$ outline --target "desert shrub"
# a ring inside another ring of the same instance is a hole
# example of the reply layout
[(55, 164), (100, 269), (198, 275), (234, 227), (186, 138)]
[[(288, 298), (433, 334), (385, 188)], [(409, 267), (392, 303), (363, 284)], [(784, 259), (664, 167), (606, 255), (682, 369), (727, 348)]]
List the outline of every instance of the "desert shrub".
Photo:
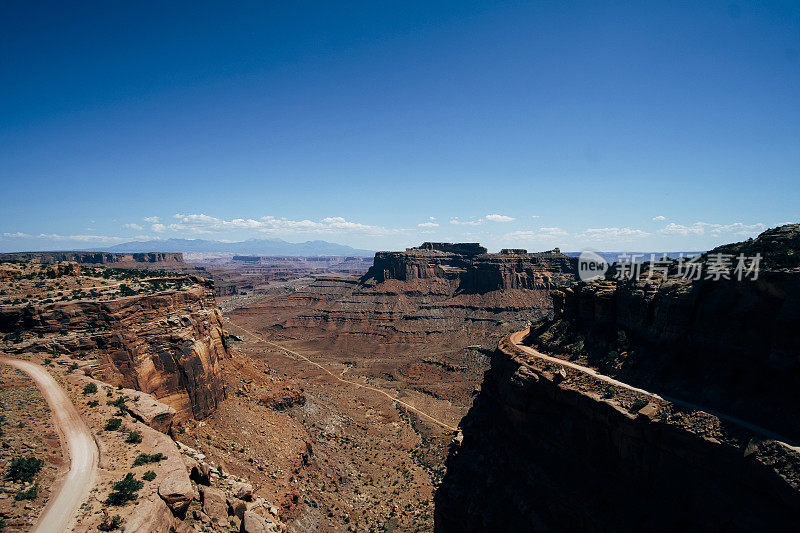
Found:
[(28, 482), (32, 481), (34, 477), (41, 469), (45, 461), (32, 456), (13, 459), (9, 468), (8, 477), (17, 482)]
[(604, 391), (603, 398), (604, 399), (611, 399), (615, 397), (615, 391), (613, 387), (606, 387)]
[(166, 458), (161, 452), (154, 454), (150, 454), (142, 453), (137, 456), (132, 466), (138, 466), (151, 463), (156, 463)]
[(108, 406), (109, 404), (118, 408), (117, 416), (123, 416), (127, 413), (128, 409), (126, 405), (127, 397), (122, 396), (111, 402), (108, 402)]
[(78, 369), (78, 364), (76, 363), (71, 363), (68, 368), (69, 372), (72, 372)]
[(127, 473), (123, 479), (114, 485), (114, 490), (109, 495), (106, 501), (109, 505), (120, 506), (125, 505), (127, 502), (136, 500), (138, 491), (142, 488), (144, 484), (143, 481), (135, 479), (132, 473)]
[(137, 444), (142, 442), (142, 437), (141, 432), (135, 430), (129, 432), (127, 437), (126, 442), (132, 444)]
[(629, 412), (634, 413), (638, 412), (640, 410), (648, 404), (648, 401), (642, 398), (638, 398), (634, 400), (629, 409)]
[(96, 384), (94, 383), (89, 383), (83, 387), (83, 394), (85, 395), (92, 394), (96, 393), (98, 389)]
[(98, 525), (98, 530), (103, 531), (113, 531), (117, 529), (120, 529), (124, 521), (119, 515), (109, 516), (110, 515), (105, 515), (100, 525)]
[(107, 422), (105, 426), (105, 430), (109, 431), (113, 431), (117, 430), (121, 427), (122, 421), (121, 419), (117, 418), (110, 418)]
[(122, 284), (119, 289), (120, 295), (124, 297), (129, 296), (135, 295), (136, 291), (134, 290), (126, 284)]
[(38, 495), (38, 483), (34, 483), (33, 485), (26, 490), (22, 490), (16, 493), (14, 497), (15, 501), (30, 500), (35, 500)]
[(143, 474), (142, 478), (147, 481), (151, 481), (155, 479), (156, 477), (156, 473), (150, 470), (149, 470)]
[(91, 408), (97, 407), (99, 404), (99, 402), (95, 400), (90, 400), (92, 401), (87, 402), (87, 406)]

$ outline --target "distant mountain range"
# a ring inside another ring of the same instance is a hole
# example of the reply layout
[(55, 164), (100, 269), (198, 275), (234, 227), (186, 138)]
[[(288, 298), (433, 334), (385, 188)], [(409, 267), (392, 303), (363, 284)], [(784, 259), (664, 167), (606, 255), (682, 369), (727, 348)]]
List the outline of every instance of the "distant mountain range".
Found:
[(219, 253), (233, 253), (247, 255), (280, 256), (297, 256), (306, 257), (334, 255), (339, 256), (357, 256), (372, 257), (376, 252), (320, 240), (308, 241), (301, 243), (293, 243), (279, 239), (254, 239), (238, 242), (225, 242), (212, 240), (194, 239), (168, 239), (162, 240), (134, 241), (101, 248), (94, 248), (87, 251), (128, 252), (196, 252)]

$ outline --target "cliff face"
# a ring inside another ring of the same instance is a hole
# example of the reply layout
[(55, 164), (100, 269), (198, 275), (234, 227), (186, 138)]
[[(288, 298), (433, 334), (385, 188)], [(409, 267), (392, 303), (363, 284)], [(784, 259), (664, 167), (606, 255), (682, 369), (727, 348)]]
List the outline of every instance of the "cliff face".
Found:
[(189, 266), (184, 263), (182, 253), (159, 252), (133, 253), (92, 252), (70, 251), (62, 252), (24, 252), (4, 253), (0, 254), (0, 261), (30, 261), (40, 263), (51, 263), (67, 261), (85, 264), (106, 265), (124, 264), (129, 265), (138, 264), (145, 265), (155, 263), (167, 265)]
[(70, 353), (73, 358), (91, 360), (87, 370), (96, 378), (109, 383), (146, 392), (176, 409), (178, 421), (191, 417), (201, 419), (210, 415), (225, 396), (219, 360), (228, 356), (227, 339), (215, 301), (211, 281), (189, 276), (182, 288), (103, 301), (89, 299), (37, 305), (5, 307), (0, 308), (0, 331), (24, 331), (33, 337), (14, 345), (7, 346), (5, 350)]
[[(796, 324), (800, 324), (800, 271), (762, 271), (757, 281), (690, 281), (681, 280), (625, 282), (605, 281), (576, 286), (553, 293), (555, 319), (537, 326), (535, 343), (547, 351), (558, 353), (572, 352), (569, 345), (580, 337), (585, 348), (577, 356), (622, 380), (653, 390), (695, 400), (711, 407), (751, 420), (759, 420), (768, 427), (800, 440), (800, 405), (792, 396), (800, 385), (800, 341), (793, 331)], [(616, 347), (618, 332), (624, 332), (627, 347)]]
[(361, 280), (365, 283), (381, 283), (391, 279), (406, 281), (421, 279), (436, 279), (446, 281), (454, 292), (479, 294), (497, 290), (514, 289), (547, 290), (564, 285), (574, 280), (576, 260), (557, 251), (529, 254), (524, 250), (504, 250), (498, 254), (487, 254), (485, 248), (473, 243), (456, 244), (442, 243), (425, 243), (420, 247), (408, 249), (404, 252), (377, 252), (373, 266)]
[(402, 252), (378, 252), (374, 264), (360, 280), (341, 277), (325, 277), (296, 292), (236, 310), (232, 314), (259, 320), (259, 326), (272, 328), (275, 333), (289, 337), (317, 340), (331, 346), (376, 350), (414, 350), (425, 344), (463, 346), (491, 338), (496, 339), (512, 329), (521, 327), (529, 320), (538, 319), (551, 308), (550, 290), (568, 285), (575, 279), (575, 260), (556, 252), (537, 254), (518, 253), (506, 254), (486, 254), (485, 249), (475, 244), (426, 243), (421, 247)]
[(447, 464), (448, 471), (436, 499), (438, 531), (524, 530), (545, 531), (773, 531), (793, 529), (800, 521), (800, 406), (796, 393), (800, 384), (800, 343), (792, 331), (800, 321), (800, 271), (796, 266), (800, 225), (769, 230), (754, 240), (721, 247), (702, 258), (703, 265), (713, 253), (761, 255), (766, 258), (756, 280), (675, 279), (675, 263), (666, 279), (661, 272), (635, 280), (604, 279), (590, 283), (579, 283), (552, 292), (553, 315), (534, 323), (525, 341), (539, 352), (507, 338), (500, 343), (473, 407), (461, 423), (463, 433), (455, 439)]
[(588, 378), (534, 362), (507, 343), (501, 344), (484, 379), (483, 388), (461, 426), (463, 433), (456, 438), (447, 462), (448, 472), (436, 496), (436, 531), (776, 531), (785, 530), (800, 522), (800, 453), (773, 441), (761, 440), (718, 421), (705, 413), (674, 412), (667, 417), (631, 413), (620, 398), (608, 399), (584, 387)]

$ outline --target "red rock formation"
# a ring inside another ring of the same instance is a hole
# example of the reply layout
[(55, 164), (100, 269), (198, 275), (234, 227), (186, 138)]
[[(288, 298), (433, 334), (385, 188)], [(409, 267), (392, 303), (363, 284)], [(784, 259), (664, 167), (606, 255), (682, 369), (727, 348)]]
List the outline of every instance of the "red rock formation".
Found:
[[(186, 281), (192, 284), (178, 290), (169, 290), (154, 294), (130, 296), (109, 301), (87, 300), (51, 303), (46, 305), (5, 307), (0, 310), (0, 331), (12, 331), (19, 327), (44, 336), (43, 340), (17, 346), (18, 350), (54, 350), (71, 353), (76, 359), (82, 352), (87, 357), (95, 357), (98, 363), (91, 371), (94, 377), (109, 383), (143, 391), (176, 409), (178, 421), (191, 417), (200, 419), (209, 416), (225, 396), (219, 360), (228, 355), (227, 336), (221, 324), (221, 316), (216, 306), (211, 281), (190, 277)], [(67, 335), (52, 338), (52, 334), (60, 332)]]
[(128, 268), (136, 266), (145, 267), (149, 264), (158, 263), (162, 266), (166, 265), (179, 266), (189, 266), (184, 263), (182, 253), (162, 252), (131, 253), (93, 252), (69, 251), (61, 252), (17, 252), (0, 254), (0, 261), (30, 261), (40, 263), (54, 263), (66, 261), (84, 264), (119, 266), (123, 265)]
[[(800, 454), (776, 442), (754, 438), (739, 428), (717, 425), (714, 437), (706, 436), (705, 426), (694, 427), (671, 420), (627, 412), (618, 402), (581, 389), (587, 380), (545, 370), (507, 344), (502, 344), (492, 359), (481, 392), (461, 425), (462, 433), (456, 437), (447, 462), (448, 471), (436, 496), (436, 532), (464, 531), (786, 531), (800, 523)], [(703, 412), (697, 418), (714, 420)]]

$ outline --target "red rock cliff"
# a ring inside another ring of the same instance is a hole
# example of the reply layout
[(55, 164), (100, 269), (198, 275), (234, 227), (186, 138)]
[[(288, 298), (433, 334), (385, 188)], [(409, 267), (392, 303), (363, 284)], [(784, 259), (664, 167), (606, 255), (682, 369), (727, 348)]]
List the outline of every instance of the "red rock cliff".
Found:
[(211, 281), (189, 276), (186, 284), (180, 289), (120, 298), (109, 301), (84, 300), (23, 307), (5, 307), (0, 310), (0, 331), (12, 331), (19, 327), (43, 337), (15, 347), (19, 351), (53, 350), (70, 353), (73, 357), (96, 360), (91, 370), (94, 377), (109, 383), (149, 393), (178, 411), (177, 420), (193, 417), (199, 419), (209, 416), (225, 395), (219, 360), (228, 356), (227, 335), (222, 327), (220, 312), (216, 306)]

